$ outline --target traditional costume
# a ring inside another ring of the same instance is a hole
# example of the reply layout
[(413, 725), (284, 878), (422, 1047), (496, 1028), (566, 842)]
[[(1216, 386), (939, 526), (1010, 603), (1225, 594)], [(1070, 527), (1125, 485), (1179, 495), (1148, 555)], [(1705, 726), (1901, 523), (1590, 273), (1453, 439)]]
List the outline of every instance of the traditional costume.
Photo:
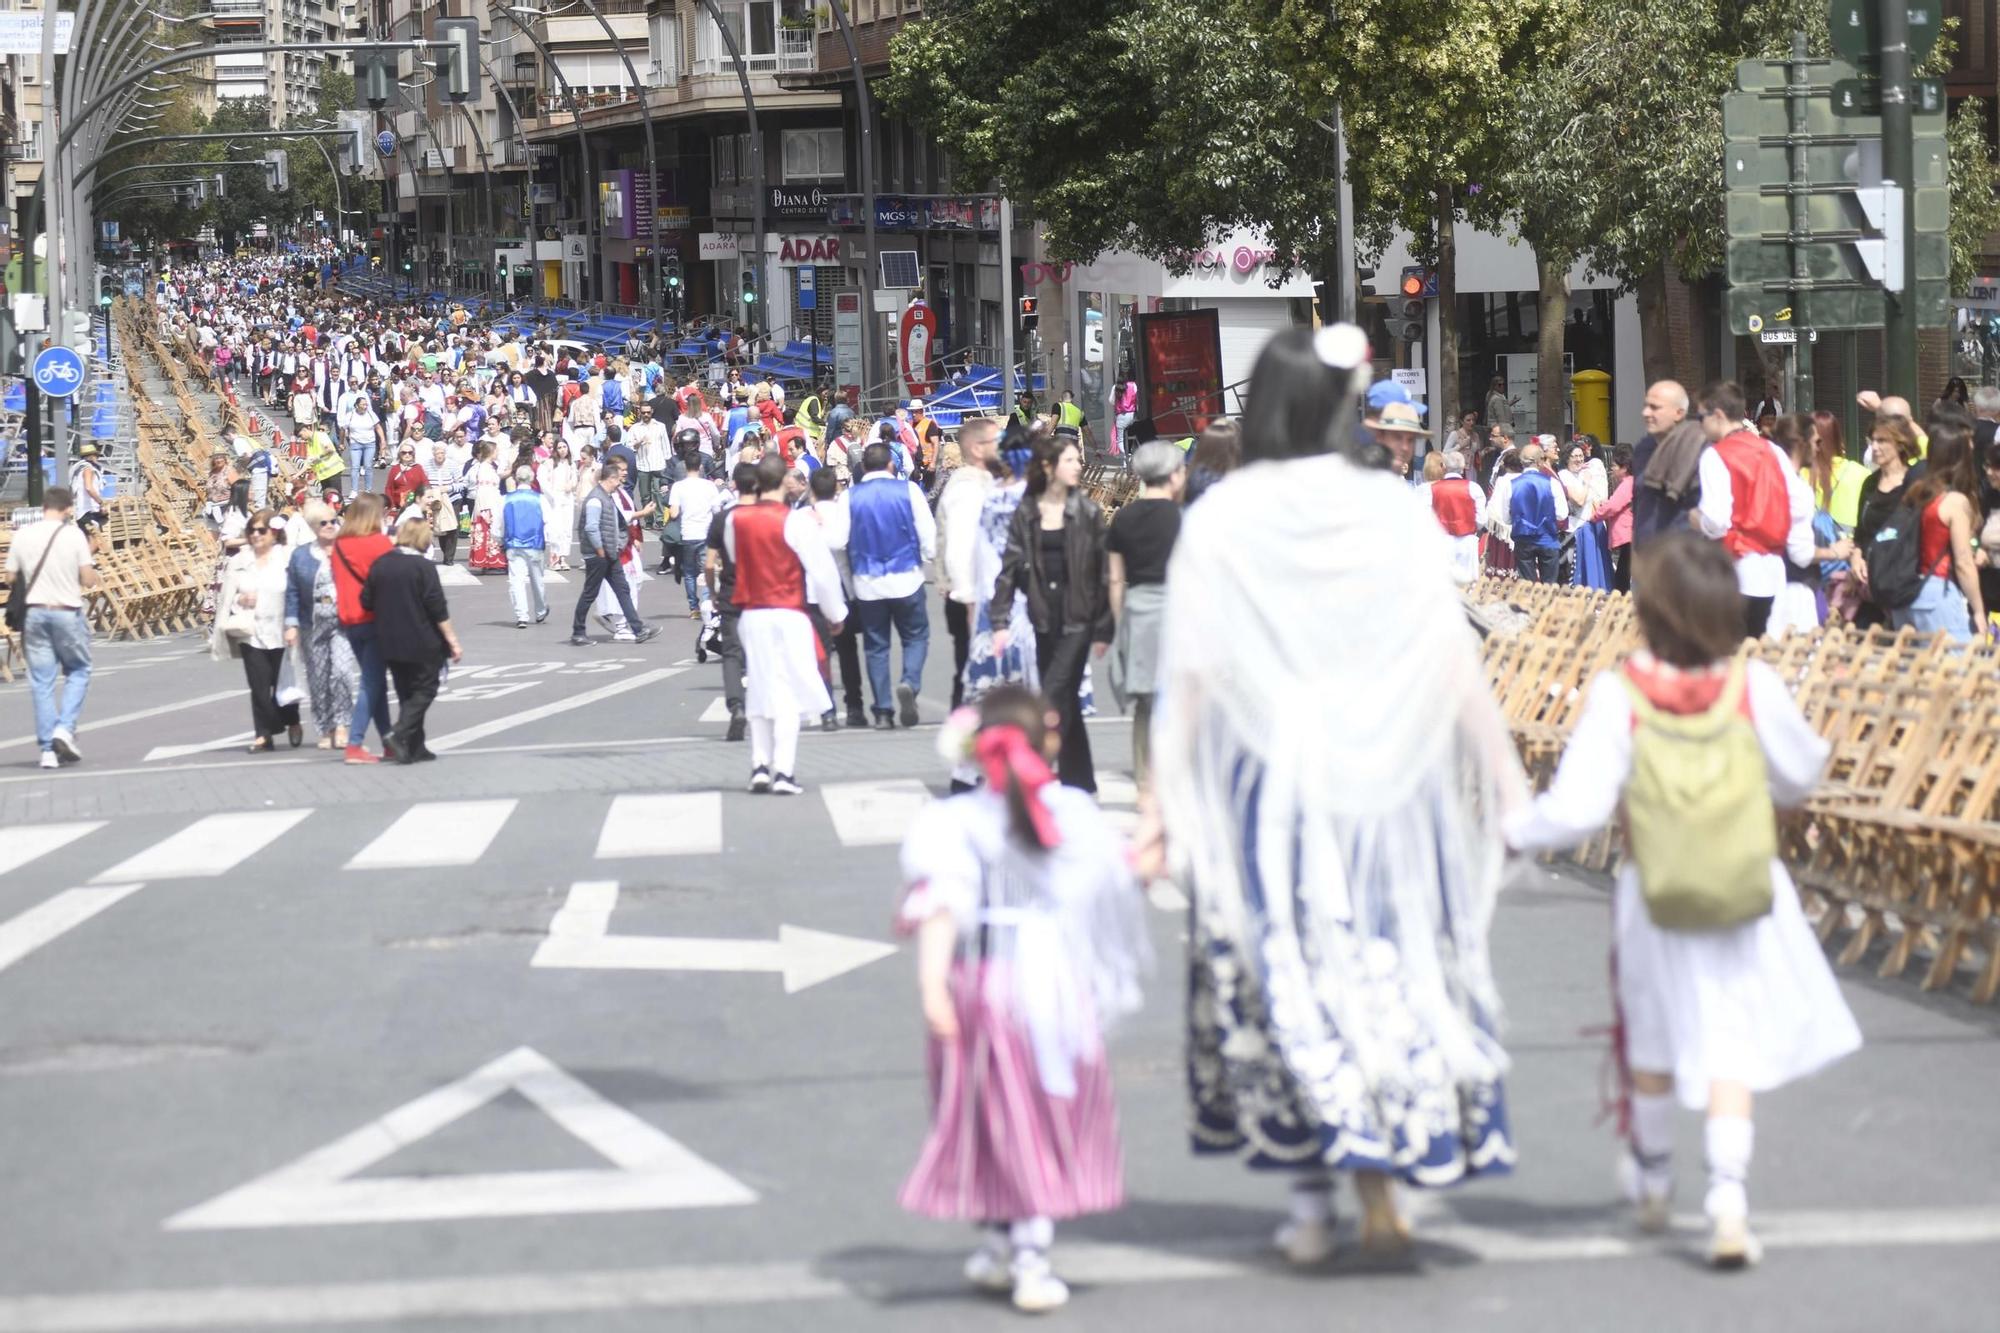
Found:
[[(956, 1037), (927, 1044), (933, 1123), (900, 1197), (902, 1207), (927, 1217), (981, 1223), (988, 1233), (966, 1267), (972, 1281), (997, 1288), (1011, 1285), (1022, 1308), (1050, 1309), (1068, 1294), (1047, 1268), (1053, 1221), (1116, 1208), (1123, 1203), (1122, 1156), (1103, 1029), (1140, 1007), (1139, 981), (1149, 959), (1143, 912), (1119, 838), (1086, 792), (1058, 785), (1017, 726), (979, 732), (975, 754), (989, 785), (932, 805), (913, 823), (901, 853), (906, 890), (898, 928), (914, 932), (941, 914), (949, 915), (958, 940), (948, 982), (958, 1027)], [(1012, 828), (1006, 794), (1011, 772), (1030, 811), (1037, 841), (1027, 844)]]
[[(1453, 580), (1447, 543), (1429, 509), (1400, 479), (1330, 454), (1247, 466), (1219, 482), (1188, 512), (1170, 567), (1153, 737), (1155, 780), (1174, 871), (1192, 895), (1188, 1054), (1196, 1152), (1246, 1152), (1253, 1168), (1305, 1168), (1293, 1200), (1315, 1191), (1324, 1209), (1332, 1170), (1378, 1171), (1426, 1186), (1509, 1168), (1514, 1160), (1502, 1083), (1507, 1066), (1486, 940), (1505, 861), (1498, 820), (1506, 798), (1527, 796), (1507, 730), (1488, 690)], [(1382, 706), (1384, 682), (1418, 706)]]
[[(642, 526), (636, 516), (636, 506), (629, 493), (621, 486), (612, 493), (619, 525), (626, 536), (619, 558), (634, 611), (638, 608), (641, 584), (649, 578), (644, 569)], [(625, 616), (612, 585), (607, 579), (600, 588), (592, 607), (600, 621), (618, 642), (635, 641), (636, 631)]]
[(819, 718), (832, 706), (819, 666), (820, 643), (805, 608), (809, 600), (832, 625), (844, 622), (848, 614), (836, 566), (817, 517), (809, 511), (795, 510), (774, 501), (737, 504), (727, 515), (723, 531), (725, 548), (737, 571), (732, 602), (741, 613), (735, 629), (744, 652), (746, 677), (745, 704), (754, 755), (750, 790), (796, 794), (796, 751), (802, 717)]

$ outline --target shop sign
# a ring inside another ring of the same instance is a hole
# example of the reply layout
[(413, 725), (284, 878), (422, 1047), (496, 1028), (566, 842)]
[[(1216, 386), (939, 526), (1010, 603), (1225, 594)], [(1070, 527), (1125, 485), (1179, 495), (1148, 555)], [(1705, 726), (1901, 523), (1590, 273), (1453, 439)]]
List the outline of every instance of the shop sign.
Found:
[(781, 242), (778, 261), (781, 266), (793, 266), (825, 263), (836, 264), (842, 261), (841, 239), (836, 236), (787, 236)]
[(933, 198), (927, 201), (928, 225), (935, 229), (997, 231), (1000, 225), (999, 199), (986, 196)]
[(701, 232), (698, 237), (698, 259), (703, 260), (724, 260), (737, 258), (740, 254), (739, 239), (734, 233)]
[(767, 208), (773, 216), (783, 219), (817, 218), (825, 215), (829, 205), (829, 198), (821, 187), (785, 186), (771, 186)]
[[(928, 225), (929, 212), (927, 201), (897, 196), (878, 196), (876, 202), (876, 226), (878, 230), (906, 230), (921, 229)], [(862, 226), (865, 215), (862, 196), (842, 196), (829, 201), (824, 213), (830, 226), (849, 228)]]
[(1222, 364), (1218, 310), (1208, 309), (1139, 315), (1136, 320), (1142, 415), (1150, 415), (1162, 438), (1176, 438), (1197, 434), (1212, 418), (1222, 414)]
[(586, 235), (573, 233), (562, 236), (562, 257), (566, 262), (577, 263), (587, 263), (589, 259), (588, 239)]

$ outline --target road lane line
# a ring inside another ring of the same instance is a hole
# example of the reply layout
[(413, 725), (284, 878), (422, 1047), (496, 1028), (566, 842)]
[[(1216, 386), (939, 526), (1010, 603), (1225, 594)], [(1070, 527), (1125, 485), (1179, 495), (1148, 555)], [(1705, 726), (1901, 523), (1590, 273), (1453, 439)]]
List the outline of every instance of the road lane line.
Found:
[[(0, 1333), (109, 1333), (263, 1327), (410, 1326), (418, 1323), (712, 1308), (746, 1308), (836, 1301), (879, 1312), (885, 1302), (962, 1294), (955, 1254), (941, 1251), (868, 1259), (825, 1258), (289, 1285), (242, 1285), (0, 1297)], [(1418, 1228), (1417, 1256), (1436, 1246), (1490, 1264), (1654, 1260), (1681, 1277), (1707, 1229), (1700, 1218), (1677, 1218), (1677, 1234), (1655, 1239), (1623, 1231), (1617, 1223), (1593, 1232), (1529, 1226), (1516, 1231), (1448, 1224)], [(1757, 1228), (1768, 1249), (1832, 1249), (1886, 1246), (1984, 1246), (2000, 1242), (2000, 1207), (1759, 1214)], [(1065, 1243), (1060, 1255), (1063, 1277), (1084, 1287), (1232, 1280), (1270, 1283), (1273, 1270), (1267, 1238), (1180, 1238), (1169, 1248), (1082, 1242)]]
[(284, 834), (310, 814), (310, 808), (230, 813), (207, 816), (93, 878), (96, 884), (216, 876), (230, 871)]
[(843, 847), (892, 845), (900, 843), (922, 808), (933, 798), (923, 782), (909, 778), (888, 780), (826, 784), (820, 788), (820, 795)]
[(511, 713), (428, 741), (431, 750), (442, 752), (458, 748), (546, 718), (589, 706), (680, 674), (681, 668), (661, 667), (544, 705)]
[(112, 886), (72, 889), (61, 892), (0, 925), (0, 972), (5, 970), (31, 953), (90, 919), (100, 912), (142, 888), (144, 884), (132, 883)]
[(0, 829), (0, 874), (5, 874), (31, 861), (48, 854), (104, 826), (104, 821), (87, 821), (76, 823), (19, 826)]
[(614, 798), (605, 817), (594, 855), (598, 858), (718, 854), (723, 850), (721, 792), (710, 791), (689, 793), (621, 794)]
[[(346, 869), (386, 869), (469, 865), (478, 861), (518, 804), (514, 798), (478, 801), (420, 803), (409, 808), (382, 833), (346, 863)], [(448, 831), (448, 837), (436, 837), (438, 830)]]
[[(245, 695), (244, 689), (241, 687), (127, 713), (80, 723), (76, 730), (80, 733), (99, 731), (126, 723), (184, 711), (189, 709), (224, 700), (242, 700)], [(36, 743), (37, 737), (32, 734), (0, 741), (0, 749)]]

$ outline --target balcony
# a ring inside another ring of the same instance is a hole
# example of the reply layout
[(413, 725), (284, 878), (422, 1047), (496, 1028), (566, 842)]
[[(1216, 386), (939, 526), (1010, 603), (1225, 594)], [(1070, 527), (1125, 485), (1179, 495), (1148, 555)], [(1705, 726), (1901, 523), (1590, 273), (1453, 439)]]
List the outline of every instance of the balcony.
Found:
[[(788, 75), (814, 73), (818, 69), (816, 37), (812, 30), (780, 27), (775, 32), (776, 44), (773, 50), (744, 50), (743, 55), (749, 72), (754, 75)], [(697, 54), (690, 67), (690, 74), (696, 77), (728, 75), (734, 77), (734, 63), (719, 36), (713, 35), (712, 25), (705, 25), (698, 33)]]

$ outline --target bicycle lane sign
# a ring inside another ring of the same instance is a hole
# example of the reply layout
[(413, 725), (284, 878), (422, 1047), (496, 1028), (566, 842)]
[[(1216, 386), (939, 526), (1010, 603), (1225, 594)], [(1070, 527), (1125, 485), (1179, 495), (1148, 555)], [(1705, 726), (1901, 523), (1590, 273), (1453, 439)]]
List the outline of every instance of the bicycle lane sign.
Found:
[(56, 345), (45, 348), (36, 355), (32, 367), (32, 380), (42, 392), (52, 397), (66, 397), (75, 393), (80, 387), (85, 375), (84, 361), (78, 353), (67, 346)]

